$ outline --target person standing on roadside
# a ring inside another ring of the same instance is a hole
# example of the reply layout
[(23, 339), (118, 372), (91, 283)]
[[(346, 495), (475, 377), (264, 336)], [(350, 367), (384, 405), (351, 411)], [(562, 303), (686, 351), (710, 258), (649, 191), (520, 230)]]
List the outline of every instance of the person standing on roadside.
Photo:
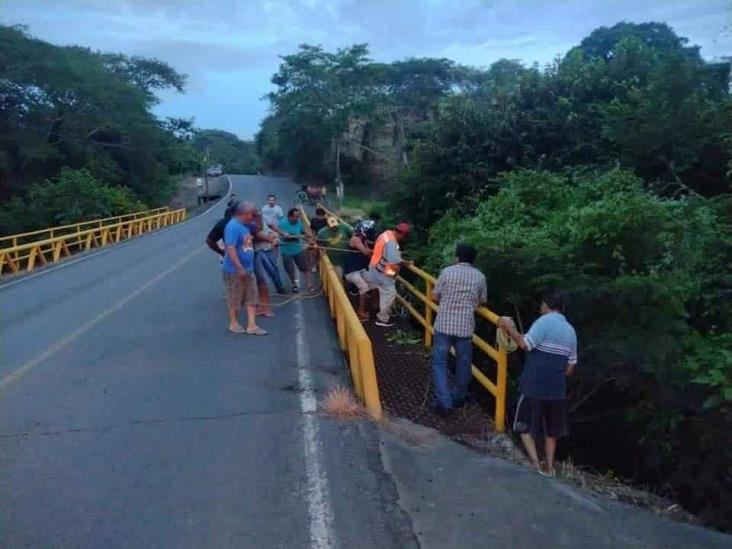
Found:
[(303, 239), (311, 236), (309, 229), (305, 228), (300, 218), (300, 210), (297, 208), (291, 208), (288, 212), (286, 218), (280, 221), (278, 229), (282, 237), (282, 241), (279, 247), (283, 262), (284, 267), (290, 279), (292, 286), (292, 292), (296, 294), (299, 290), (296, 270), (299, 270), (304, 278), (309, 291), (314, 291), (311, 281), (311, 273), (306, 251), (303, 245)]
[(403, 222), (396, 225), (395, 230), (386, 230), (377, 238), (370, 261), (368, 275), (369, 282), (373, 283), (379, 291), (379, 310), (375, 324), (382, 327), (390, 327), (394, 324), (390, 319), (391, 310), (397, 295), (395, 281), (400, 269), (403, 264), (407, 265), (412, 263), (401, 258), (400, 244), (408, 235), (410, 228), (407, 223)]
[[(256, 310), (258, 299), (256, 280), (253, 272), (254, 264), (253, 236), (248, 226), (252, 222), (255, 210), (254, 204), (247, 202), (240, 202), (234, 208), (231, 220), (227, 223), (224, 233), (225, 255), (222, 269), (229, 317), (229, 331), (236, 333), (246, 333), (252, 335), (265, 335), (268, 333), (256, 324)], [(242, 327), (239, 321), (239, 312), (242, 306), (246, 308), (247, 320), (247, 328)]]
[(205, 241), (206, 244), (209, 248), (220, 256), (222, 262), (225, 255), (225, 248), (219, 245), (219, 242), (223, 240), (225, 227), (231, 218), (233, 210), (238, 202), (230, 202), (226, 208), (224, 217), (217, 222), (210, 231)]
[(350, 240), (354, 233), (347, 225), (340, 223), (336, 217), (331, 216), (326, 219), (327, 226), (320, 229), (316, 235), (316, 239), (319, 245), (327, 247), (327, 254), (339, 278), (342, 282), (343, 276), (343, 269), (348, 252)]
[(277, 197), (273, 194), (269, 194), (266, 200), (266, 204), (262, 206), (261, 212), (263, 220), (270, 228), (276, 229), (283, 218), (284, 220), (284, 213), (282, 208), (277, 203)]
[[(520, 436), (529, 457), (540, 474), (555, 477), (554, 460), (558, 439), (568, 434), (566, 387), (566, 378), (572, 374), (577, 364), (577, 340), (575, 330), (563, 315), (564, 299), (559, 292), (550, 292), (543, 296), (540, 307), (540, 316), (525, 335), (519, 333), (512, 319), (508, 317), (501, 317), (497, 325), (526, 352), (525, 364), (520, 381), (520, 396), (517, 406), (513, 428)], [(534, 438), (543, 437), (546, 465), (543, 470), (538, 455)]]
[[(439, 305), (434, 325), (434, 339), (432, 357), (433, 386), (435, 394), (435, 410), (438, 415), (445, 417), (454, 409), (464, 406), (471, 377), (471, 368), (473, 347), (472, 338), (475, 328), (474, 311), (478, 305), (485, 302), (487, 298), (487, 286), (485, 276), (473, 266), (477, 252), (473, 246), (461, 243), (456, 246), (456, 257), (455, 264), (443, 269), (432, 292), (431, 298)], [(456, 369), (456, 380), (452, 392), (449, 389), (447, 374), (449, 352), (451, 347), (455, 347)]]
[[(317, 235), (320, 230), (327, 226), (326, 210), (319, 206), (315, 211), (315, 215), (310, 222), (310, 230), (313, 235)], [(311, 272), (317, 272), (317, 263), (323, 250), (314, 247), (310, 252), (310, 256)]]
[(281, 280), (279, 270), (274, 262), (272, 249), (278, 245), (277, 235), (264, 222), (261, 215), (261, 211), (257, 210), (254, 217), (254, 272), (258, 287), (259, 297), (259, 304), (257, 310), (257, 315), (262, 315), (266, 317), (275, 317), (270, 307), (268, 279), (272, 281), (278, 293), (285, 294)]
[(376, 287), (368, 282), (368, 267), (372, 252), (372, 248), (376, 236), (374, 228), (375, 224), (372, 220), (367, 219), (357, 223), (354, 229), (354, 233), (349, 242), (349, 252), (345, 259), (343, 271), (346, 281), (354, 285), (358, 292), (358, 307), (357, 312), (359, 319), (363, 321), (368, 320), (369, 316), (366, 310), (366, 294)]

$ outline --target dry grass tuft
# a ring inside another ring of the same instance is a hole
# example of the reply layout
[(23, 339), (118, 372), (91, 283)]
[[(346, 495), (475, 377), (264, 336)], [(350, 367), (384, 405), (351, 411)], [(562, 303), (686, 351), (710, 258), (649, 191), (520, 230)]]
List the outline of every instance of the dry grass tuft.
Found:
[(363, 408), (350, 389), (340, 385), (336, 385), (330, 388), (322, 400), (320, 406), (325, 413), (331, 416), (343, 418), (348, 418), (361, 417), (365, 415)]

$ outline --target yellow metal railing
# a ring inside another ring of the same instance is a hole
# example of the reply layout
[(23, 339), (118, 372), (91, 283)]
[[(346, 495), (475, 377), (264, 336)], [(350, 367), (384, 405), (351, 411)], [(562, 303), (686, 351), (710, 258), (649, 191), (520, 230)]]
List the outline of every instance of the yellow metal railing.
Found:
[[(433, 322), (438, 310), (438, 304), (432, 300), (431, 294), (436, 282), (435, 277), (411, 264), (407, 269), (424, 282), (424, 288), (420, 289), (402, 276), (397, 276), (397, 281), (404, 290), (397, 294), (398, 301), (424, 329), (424, 345), (431, 349), (434, 332)], [(491, 380), (486, 374), (473, 364), (471, 365), (473, 377), (494, 397), (495, 402), (494, 421), (496, 430), (502, 433), (505, 429), (506, 393), (507, 389), (507, 350), (490, 344), (475, 333), (472, 338), (473, 346), (490, 358), (496, 365), (496, 374), (495, 381)], [(498, 315), (485, 307), (480, 307), (475, 310), (477, 315), (496, 325), (499, 319)], [(420, 313), (417, 308), (403, 295), (405, 290), (424, 304), (424, 312)], [(334, 213), (318, 203), (318, 207), (323, 207), (329, 215), (336, 217), (342, 223), (350, 225)]]
[[(326, 254), (321, 254), (319, 261), (319, 274), (323, 292), (327, 298), (331, 316), (335, 321), (340, 347), (347, 357), (355, 392), (363, 401), (368, 415), (375, 420), (380, 420), (382, 416), (382, 410), (374, 361), (371, 342), (348, 297), (338, 274)], [(306, 213), (301, 206), (301, 212), (304, 222), (308, 225)]]
[(19, 246), (19, 244), (39, 240), (45, 240), (66, 234), (77, 233), (87, 229), (98, 228), (107, 225), (113, 225), (124, 221), (138, 219), (169, 211), (169, 206), (127, 214), (60, 226), (0, 237), (0, 249)]
[[(54, 231), (80, 225), (86, 226), (92, 223), (92, 228), (86, 228), (24, 243), (19, 243), (9, 247), (0, 248), (0, 274), (31, 271), (37, 266), (55, 262), (76, 252), (104, 246), (183, 221), (186, 217), (186, 209), (170, 210), (166, 207), (144, 213), (149, 214), (140, 218), (137, 213), (119, 217), (115, 223), (99, 223), (106, 220), (99, 220), (70, 226), (53, 228)], [(43, 234), (43, 230), (5, 238), (24, 237), (35, 234)]]
[[(496, 365), (496, 378), (493, 382), (486, 374), (473, 364), (471, 367), (473, 376), (495, 399), (494, 421), (496, 430), (502, 433), (505, 429), (505, 419), (507, 376), (507, 351), (503, 349), (490, 344), (478, 335), (473, 334), (472, 338), (473, 346), (489, 357)], [(439, 306), (433, 301), (431, 296), (436, 280), (432, 275), (410, 264), (407, 269), (424, 282), (424, 290), (421, 290), (401, 276), (397, 276), (397, 280), (401, 286), (424, 305), (424, 312), (420, 313), (403, 295), (397, 293), (397, 301), (424, 327), (424, 342), (426, 347), (431, 347), (434, 333), (433, 321)], [(475, 310), (477, 315), (496, 325), (498, 321), (499, 316), (485, 307), (480, 307)]]

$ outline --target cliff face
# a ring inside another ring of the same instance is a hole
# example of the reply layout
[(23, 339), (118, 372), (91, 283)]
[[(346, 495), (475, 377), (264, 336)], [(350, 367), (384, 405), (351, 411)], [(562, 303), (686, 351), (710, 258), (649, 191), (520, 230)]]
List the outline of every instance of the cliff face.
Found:
[(346, 185), (350, 183), (373, 186), (377, 189), (388, 187), (405, 164), (405, 145), (404, 132), (399, 121), (396, 117), (387, 114), (376, 119), (355, 119), (350, 122), (348, 130), (340, 138), (341, 166), (342, 176)]

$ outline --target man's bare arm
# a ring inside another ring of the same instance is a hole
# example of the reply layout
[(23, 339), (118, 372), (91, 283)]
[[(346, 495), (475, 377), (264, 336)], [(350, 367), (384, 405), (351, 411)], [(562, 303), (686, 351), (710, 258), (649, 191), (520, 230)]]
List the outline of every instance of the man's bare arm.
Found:
[(350, 246), (356, 249), (366, 256), (371, 256), (372, 252), (363, 242), (359, 237), (353, 236), (349, 242)]
[(238, 256), (237, 250), (235, 245), (227, 245), (226, 249), (231, 260), (240, 276), (245, 274), (246, 272)]
[(224, 251), (218, 244), (218, 242), (216, 242), (209, 238), (207, 238), (205, 242), (208, 247), (215, 252), (222, 256), (226, 255), (225, 254)]
[(522, 350), (526, 350), (528, 346), (524, 337), (517, 329), (512, 319), (508, 317), (500, 317), (498, 323), (498, 327), (504, 330), (508, 335)]

